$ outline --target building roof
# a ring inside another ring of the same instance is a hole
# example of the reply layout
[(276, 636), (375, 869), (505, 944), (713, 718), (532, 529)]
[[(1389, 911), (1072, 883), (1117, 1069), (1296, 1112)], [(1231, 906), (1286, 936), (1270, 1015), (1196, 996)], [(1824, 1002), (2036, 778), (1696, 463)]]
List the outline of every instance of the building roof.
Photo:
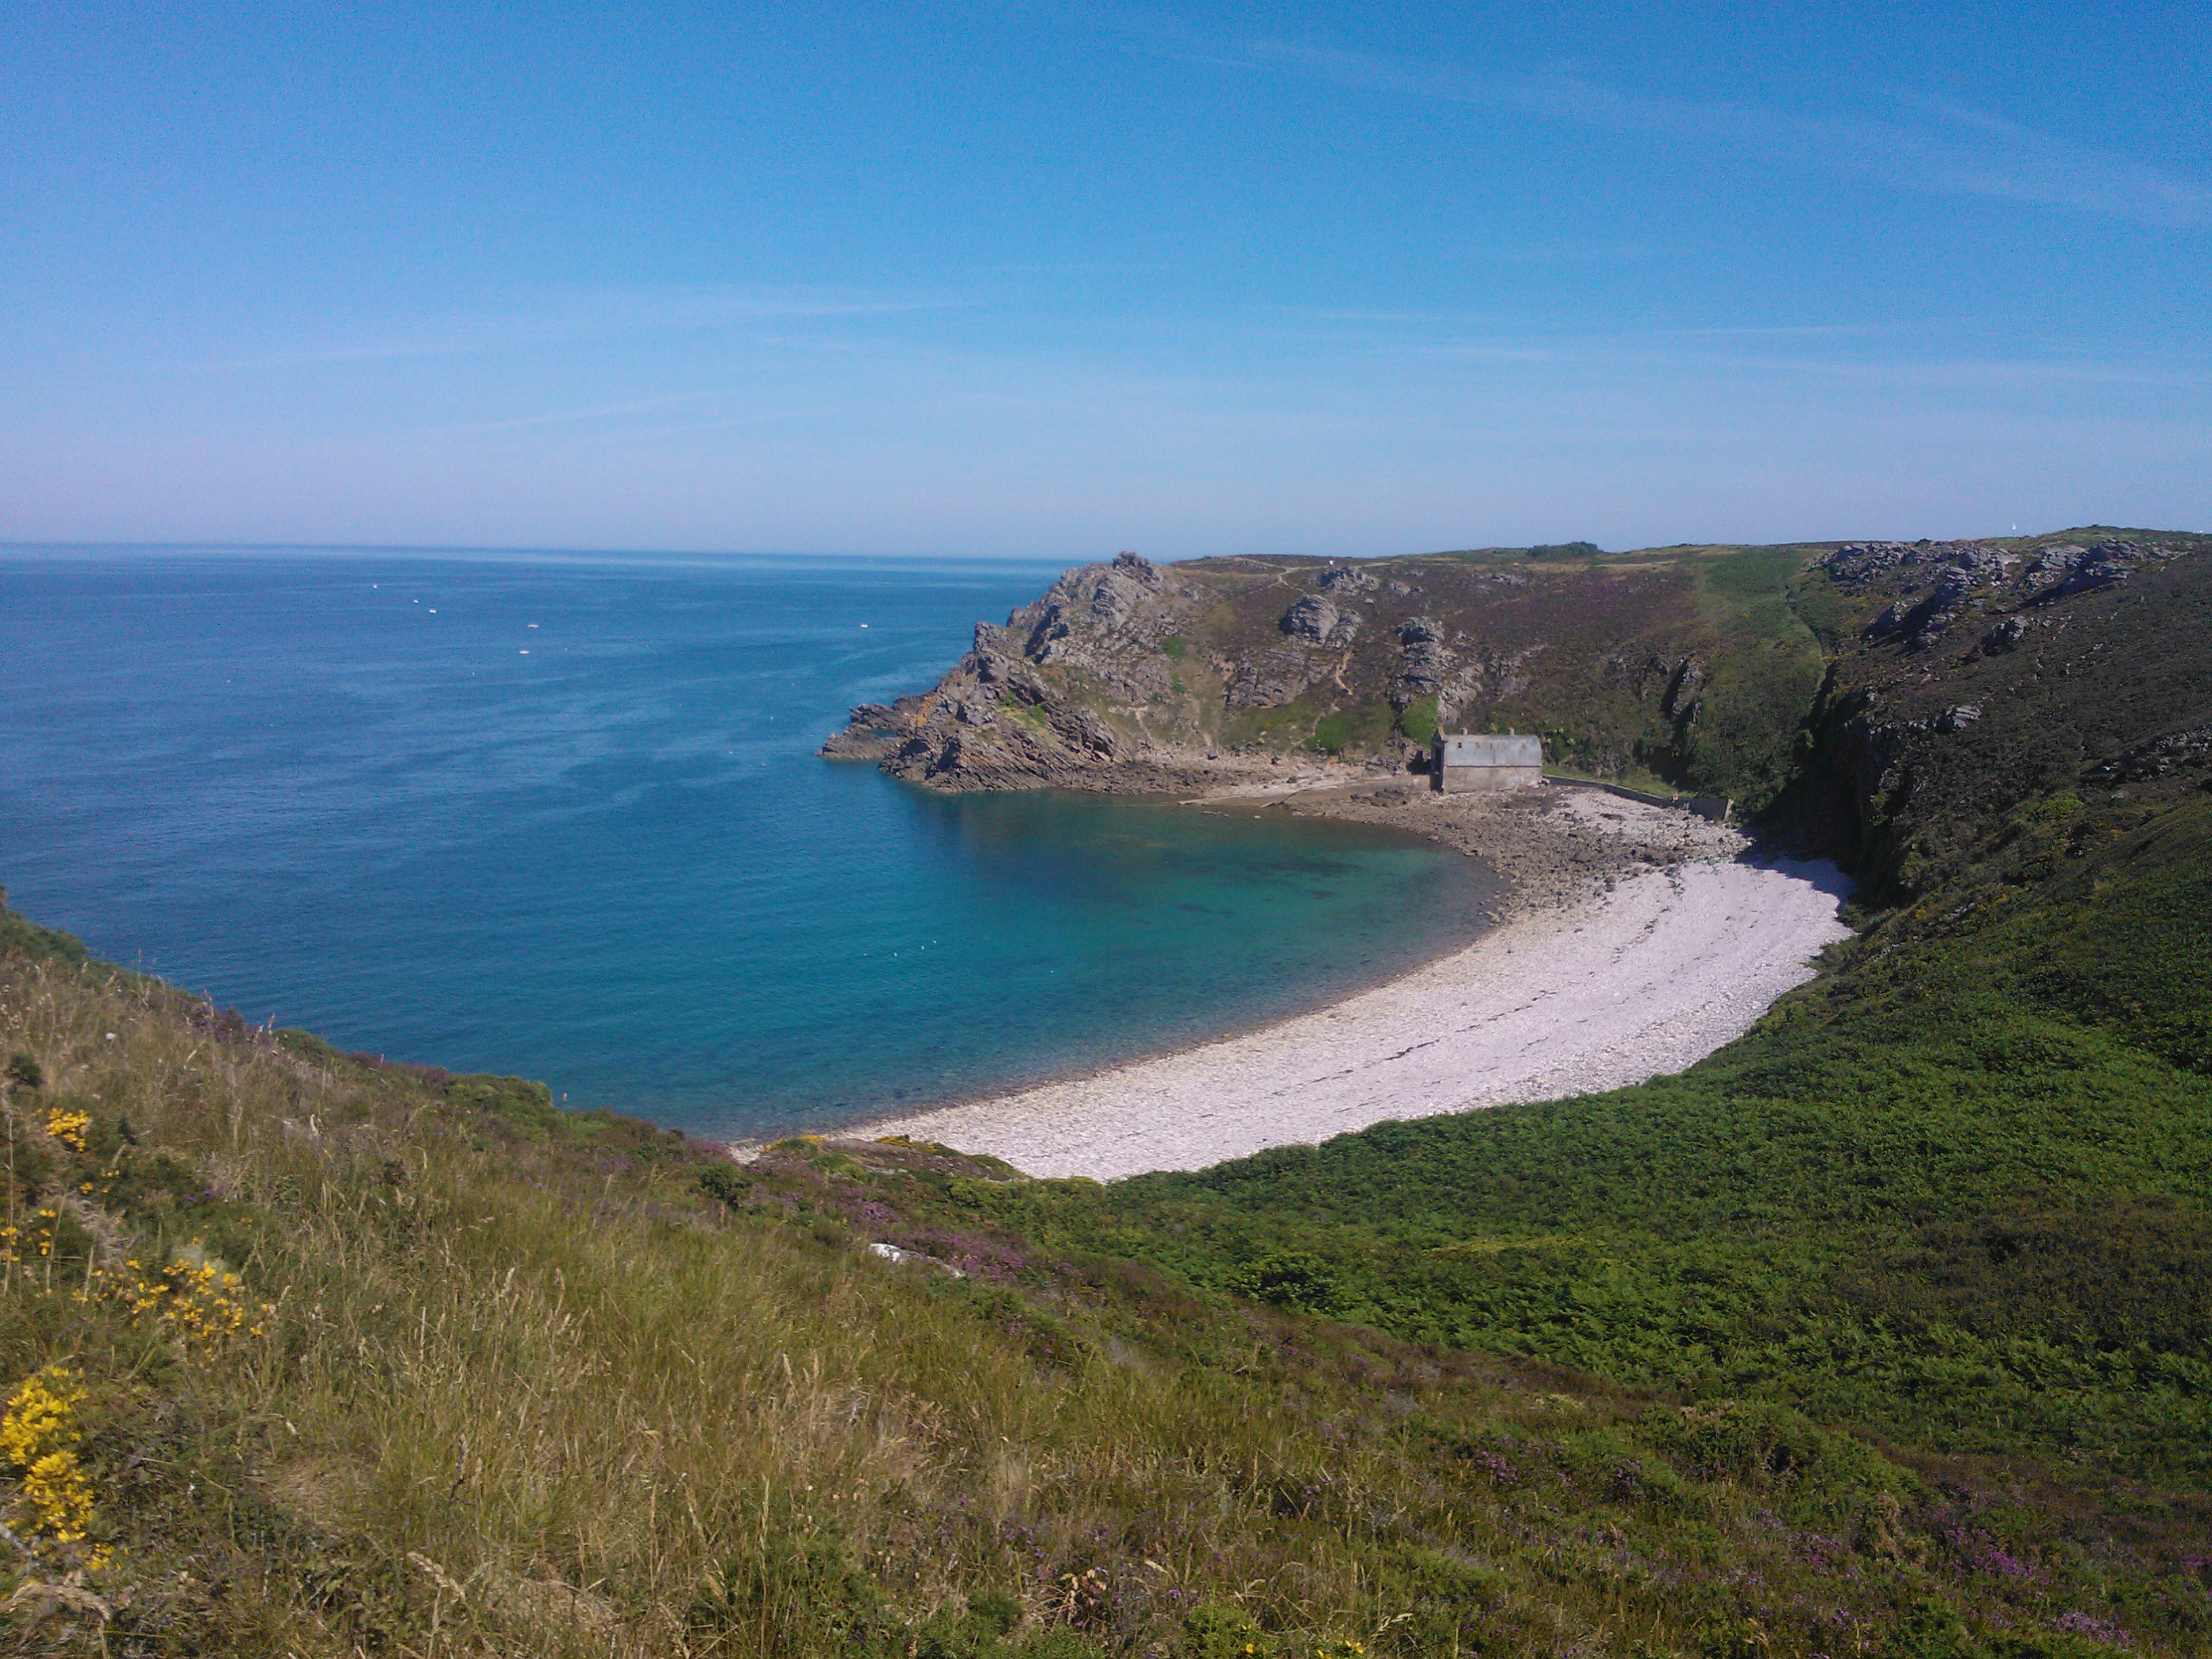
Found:
[(1534, 734), (1439, 734), (1435, 744), (1443, 764), (1449, 766), (1541, 766), (1541, 738)]

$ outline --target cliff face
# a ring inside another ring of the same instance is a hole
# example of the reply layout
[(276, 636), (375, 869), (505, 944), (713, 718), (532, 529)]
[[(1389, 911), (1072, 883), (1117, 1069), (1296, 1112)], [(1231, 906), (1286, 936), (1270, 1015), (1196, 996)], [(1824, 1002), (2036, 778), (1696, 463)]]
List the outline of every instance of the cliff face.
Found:
[(1164, 647), (1204, 592), (1133, 554), (1066, 574), (1040, 599), (1011, 614), (1005, 626), (978, 623), (972, 647), (929, 692), (854, 708), (848, 728), (824, 743), (825, 756), (877, 759), (891, 773), (945, 788), (1141, 786), (1175, 770), (1168, 732), (1147, 730), (1147, 716), (1179, 688), (1173, 661)]
[[(2119, 801), (2132, 793), (2212, 778), (2212, 537), (2092, 529), (2014, 542), (1845, 544), (1822, 556), (1802, 580), (1806, 603), (1826, 611), (1835, 654), (1805, 735), (1809, 763), (1791, 792), (1797, 817), (1824, 827), (1857, 869), (1868, 898), (1879, 903), (1910, 898), (1943, 879), (2021, 803), (2057, 793)], [(2058, 849), (2060, 858), (2082, 856), (2077, 846)]]
[[(1781, 642), (1767, 641), (1748, 675), (1736, 644), (1744, 603), (1713, 606), (1704, 590), (1729, 555), (1547, 562), (1505, 554), (1434, 556), (1345, 564), (1314, 560), (1210, 559), (1163, 568), (1132, 554), (1070, 572), (1001, 626), (979, 624), (972, 647), (932, 690), (857, 709), (824, 754), (877, 760), (892, 773), (942, 788), (1064, 786), (1097, 788), (1156, 788), (1297, 751), (1324, 752), (1381, 771), (1406, 771), (1439, 726), (1541, 731), (1553, 759), (1607, 774), (1641, 768), (1689, 781), (1731, 783), (1765, 763), (1757, 754), (1699, 749), (1698, 724), (1719, 707), (1722, 729), (1754, 726), (1729, 714), (1781, 665), (1792, 722), (1818, 689), (1820, 659), (1811, 635), (1779, 604), (1779, 585), (1809, 554), (1761, 577)], [(1763, 732), (1752, 744), (1787, 743)]]
[(1668, 550), (1595, 560), (1535, 559), (1507, 551), (1352, 562), (1223, 558), (1158, 568), (1133, 554), (1069, 572), (1001, 626), (978, 624), (972, 647), (932, 690), (859, 709), (823, 752), (877, 760), (892, 773), (942, 789), (1055, 786), (1109, 789), (1175, 787), (1297, 750), (1402, 773), (1437, 728), (1540, 732), (1548, 763), (1604, 775), (1647, 772), (1679, 786), (1731, 794), (1750, 811), (1778, 803), (1883, 884), (1908, 891), (1980, 825), (2039, 789), (2105, 787), (2205, 765), (2212, 738), (2212, 537), (2095, 529), (1994, 541)]

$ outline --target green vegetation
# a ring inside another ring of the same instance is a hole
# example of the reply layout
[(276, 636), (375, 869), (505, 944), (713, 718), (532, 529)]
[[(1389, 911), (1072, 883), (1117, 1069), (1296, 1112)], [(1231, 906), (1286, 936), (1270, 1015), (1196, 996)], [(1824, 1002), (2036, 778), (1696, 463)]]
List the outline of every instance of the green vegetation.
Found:
[(1876, 927), (1815, 988), (1784, 1001), (1752, 1035), (1690, 1073), (1601, 1097), (1397, 1126), (1192, 1176), (1147, 1177), (1108, 1188), (998, 1196), (1007, 1224), (1043, 1245), (1139, 1255), (1190, 1279), (1426, 1341), (1535, 1356), (1687, 1396), (1769, 1397), (1908, 1444), (2014, 1457), (2055, 1447), (2125, 1476), (2212, 1485), (2212, 799), (2172, 806), (2029, 897), (2014, 897), (1935, 929), (1907, 913)]
[(1366, 704), (1338, 710), (1317, 720), (1309, 746), (1319, 751), (1336, 756), (1352, 749), (1373, 750), (1388, 739), (1393, 721), (1393, 713), (1387, 704)]
[[(1742, 1039), (1683, 1075), (1601, 1096), (1399, 1124), (1194, 1174), (1048, 1182), (940, 1146), (785, 1141), (747, 1165), (641, 1122), (558, 1110), (538, 1084), (387, 1065), (198, 1003), (0, 908), (0, 1114), (9, 1139), (0, 1260), (0, 1629), (20, 1652), (960, 1656), (1859, 1655), (2007, 1659), (2212, 1654), (2212, 560), (2174, 559), (2071, 594), (1994, 600), (2035, 631), (1986, 648), (1981, 617), (1932, 644), (1868, 624), (1929, 591), (1924, 565), (1838, 582), (1784, 550), (1698, 550), (1576, 574), (1532, 598), (1465, 558), (1449, 570), (1496, 589), (1497, 709), (1595, 767), (1739, 785), (1797, 837), (1854, 862), (1862, 931)], [(1255, 735), (1352, 749), (1389, 737), (1383, 702), (1244, 710)]]
[[(22, 1650), (181, 1652), (1075, 1656), (1095, 1653), (1758, 1652), (1812, 1632), (2030, 1626), (2028, 1653), (2096, 1653), (2054, 1621), (2134, 1620), (2141, 1587), (2073, 1516), (1893, 1457), (1775, 1402), (1683, 1404), (1529, 1359), (1479, 1358), (1314, 1316), (1348, 1291), (1333, 1254), (1274, 1250), (1222, 1290), (1123, 1255), (1035, 1247), (1001, 1217), (1066, 1233), (1109, 1188), (1024, 1181), (1003, 1165), (910, 1143), (842, 1148), (797, 1140), (744, 1168), (647, 1125), (550, 1113), (532, 1085), (362, 1063), (258, 1031), (162, 988), (60, 955), (16, 953), (0, 983), (13, 1216), (0, 1332), (17, 1446), (65, 1452), (40, 1486), (22, 1463), (4, 1615)], [(864, 1239), (914, 1252), (902, 1267), (860, 1251)]]
[(1398, 715), (1398, 727), (1403, 737), (1425, 747), (1432, 743), (1439, 728), (1439, 708), (1437, 698), (1431, 696), (1419, 699), (1408, 704)]
[(1303, 696), (1288, 703), (1237, 711), (1224, 724), (1224, 740), (1236, 745), (1260, 744), (1273, 747), (1290, 746), (1309, 740), (1322, 715), (1310, 701)]

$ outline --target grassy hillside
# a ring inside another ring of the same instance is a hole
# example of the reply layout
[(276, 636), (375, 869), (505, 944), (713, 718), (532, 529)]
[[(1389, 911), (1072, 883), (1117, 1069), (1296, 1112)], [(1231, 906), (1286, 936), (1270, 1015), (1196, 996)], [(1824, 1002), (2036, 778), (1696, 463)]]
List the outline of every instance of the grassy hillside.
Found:
[[(1744, 1038), (1686, 1075), (1601, 1097), (1395, 1126), (1199, 1173), (1120, 1182), (1037, 1182), (940, 1147), (787, 1142), (746, 1168), (649, 1125), (554, 1110), (539, 1085), (387, 1066), (241, 1020), (113, 968), (0, 908), (0, 1108), (9, 1141), (0, 1267), (0, 1637), (21, 1653), (1129, 1655), (2212, 1655), (2212, 665), (2199, 540), (2094, 531), (2010, 544), (1705, 551), (1636, 562), (1557, 557), (1545, 657), (1606, 592), (1641, 596), (1607, 626), (1698, 645), (1698, 676), (1613, 703), (1593, 630), (1578, 709), (1613, 741), (1656, 709), (1696, 707), (1668, 750), (1767, 790), (1776, 818), (1857, 862), (1865, 931)], [(1503, 690), (1528, 718), (1573, 675)], [(1476, 574), (1525, 568), (1489, 555), (1422, 562)]]
[[(1349, 717), (1375, 750), (1421, 726), (1426, 706), (1393, 707), (1393, 686), (1404, 692), (1402, 626), (1417, 617), (1437, 619), (1452, 654), (1442, 716), (1455, 729), (1539, 731), (1559, 764), (1607, 775), (1637, 771), (1762, 801), (1784, 781), (1789, 744), (1819, 687), (1821, 663), (1815, 638), (1788, 607), (1784, 591), (1808, 556), (1800, 550), (1684, 549), (1607, 559), (1553, 560), (1493, 554), (1379, 561), (1356, 567), (1377, 585), (1346, 599), (1363, 620), (1340, 676), (1311, 686), (1289, 708), (1307, 719), (1279, 720), (1276, 708), (1228, 715), (1221, 736), (1231, 743), (1269, 739), (1328, 747), (1327, 721)], [(1318, 584), (1328, 568), (1314, 563), (1239, 586), (1192, 635), (1192, 643), (1225, 659), (1279, 642), (1285, 585)]]
[[(12, 1245), (0, 1294), (0, 1362), (11, 1390), (0, 1437), (15, 1486), (4, 1626), (22, 1652), (931, 1655), (1933, 1652), (2090, 1655), (2118, 1640), (2191, 1652), (2204, 1643), (2203, 1516), (2185, 1450), (2144, 1476), (2147, 1410), (2107, 1413), (2126, 1449), (2072, 1463), (2026, 1421), (2002, 1459), (1933, 1455), (1942, 1433), (1874, 1434), (1815, 1389), (1791, 1406), (1786, 1333), (1767, 1337), (1765, 1377), (1747, 1371), (1739, 1283), (1781, 1302), (1797, 1259), (1747, 1239), (1613, 1203), (1636, 1116), (1616, 1097), (1579, 1129), (1566, 1113), (1492, 1114), (1427, 1133), (1516, 1123), (1528, 1145), (1510, 1174), (1383, 1133), (1312, 1156), (1120, 1189), (1021, 1181), (1002, 1167), (922, 1147), (787, 1146), (747, 1171), (646, 1125), (554, 1111), (535, 1085), (380, 1066), (264, 1030), (13, 930), (1, 995)], [(1446, 1334), (1534, 1351), (1595, 1316), (1583, 1352), (1625, 1380), (1398, 1336), (1417, 1222), (1364, 1267), (1341, 1212), (1410, 1190), (1389, 1169), (1421, 1172), (1431, 1226), (1453, 1194), (1491, 1195), (1429, 1259), (1477, 1263), (1503, 1314), (1463, 1315)], [(1626, 1336), (1624, 1245), (1676, 1249), (1650, 1280), (1718, 1286), (1692, 1314), (1730, 1373), (1716, 1386), (1647, 1358), (1686, 1317), (1680, 1298), (1643, 1295), (1642, 1339)], [(2135, 1305), (2151, 1352), (2178, 1353), (2182, 1307)], [(1770, 1241), (1790, 1235), (1784, 1191), (1748, 1200)], [(1711, 1184), (1763, 1194), (1754, 1152)], [(1851, 1400), (1895, 1431), (1879, 1377)], [(896, 1266), (857, 1247), (888, 1239), (916, 1254)]]
[(1190, 1277), (1424, 1340), (1540, 1357), (1687, 1396), (1771, 1397), (1907, 1445), (2011, 1456), (2054, 1451), (2083, 1466), (2201, 1492), (2212, 1476), (2212, 798), (2197, 798), (2094, 828), (2112, 840), (2038, 891), (2003, 890), (1977, 913), (1897, 917), (1844, 952), (1831, 975), (1783, 1004), (1746, 1038), (1687, 1074), (1600, 1097), (1402, 1125), (1187, 1176), (1147, 1177), (1108, 1188), (1006, 1191), (992, 1208), (1030, 1237), (1143, 1256)]
[[(534, 1085), (391, 1069), (337, 1055), (304, 1035), (265, 1033), (13, 926), (3, 991), (10, 1204), (0, 1354), (12, 1390), (1, 1437), (18, 1484), (7, 1618), (21, 1650), (176, 1652), (1210, 1652), (1515, 1648), (1633, 1623), (1645, 1639), (1695, 1641), (1735, 1628), (1729, 1597), (1620, 1580), (1620, 1548), (1680, 1555), (1717, 1590), (1728, 1544), (1775, 1502), (1804, 1525), (1847, 1525), (1851, 1482), (1912, 1493), (1910, 1476), (1783, 1412), (1677, 1422), (1638, 1398), (1537, 1365), (1469, 1360), (1237, 1303), (1127, 1263), (1076, 1253), (1033, 1260), (1004, 1236), (897, 1221), (854, 1195), (878, 1178), (938, 1204), (1026, 1187), (1000, 1167), (904, 1148), (872, 1149), (870, 1164), (803, 1145), (750, 1175), (644, 1125), (554, 1112)], [(1778, 1431), (1835, 1466), (1777, 1484), (1744, 1461)], [(857, 1253), (855, 1226), (965, 1264), (962, 1279)], [(1757, 1547), (1792, 1572), (1788, 1532)]]
[[(1255, 763), (1318, 751), (1386, 771), (1405, 769), (1437, 729), (1536, 731), (1557, 769), (1732, 795), (1747, 812), (1766, 812), (1784, 795), (1797, 831), (1867, 859), (1881, 897), (1951, 841), (1972, 842), (1991, 802), (1913, 794), (1927, 749), (1954, 735), (1939, 691), (2008, 713), (1956, 745), (1985, 751), (2002, 799), (2016, 798), (2010, 763), (2070, 778), (2093, 753), (2114, 760), (2170, 713), (2203, 703), (2205, 662), (2195, 642), (2206, 601), (2207, 537), (2092, 527), (1987, 542), (1675, 548), (1613, 556), (1497, 550), (1357, 562), (1237, 557), (1158, 568), (1133, 556), (1070, 572), (1001, 627), (979, 624), (975, 646), (931, 691), (860, 708), (824, 753), (878, 759), (898, 775), (940, 787), (1183, 787), (1194, 756)], [(2111, 696), (2082, 698), (2084, 677), (2110, 682)]]

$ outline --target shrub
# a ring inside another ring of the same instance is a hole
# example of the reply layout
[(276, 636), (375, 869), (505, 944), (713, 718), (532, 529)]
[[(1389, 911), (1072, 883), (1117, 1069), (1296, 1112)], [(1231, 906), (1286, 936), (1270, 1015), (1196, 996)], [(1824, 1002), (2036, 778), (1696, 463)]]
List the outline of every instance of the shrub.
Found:
[(84, 1436), (76, 1414), (86, 1396), (80, 1374), (54, 1364), (27, 1378), (15, 1392), (0, 1418), (0, 1455), (19, 1471), (23, 1494), (33, 1514), (36, 1530), (63, 1544), (82, 1540), (92, 1522), (93, 1492), (76, 1452)]
[(1268, 1255), (1233, 1275), (1230, 1287), (1238, 1293), (1273, 1306), (1304, 1312), (1324, 1311), (1331, 1306), (1334, 1293), (1334, 1279), (1320, 1258), (1306, 1253), (1293, 1252)]
[(742, 1206), (748, 1191), (748, 1181), (734, 1164), (723, 1159), (700, 1167), (697, 1178), (701, 1189), (710, 1197), (731, 1206)]
[(1437, 698), (1426, 697), (1408, 705), (1400, 714), (1398, 720), (1399, 729), (1407, 738), (1424, 745), (1432, 743), (1439, 727), (1439, 708)]
[(1183, 1652), (1188, 1659), (1245, 1659), (1246, 1656), (1265, 1656), (1274, 1650), (1265, 1631), (1241, 1608), (1229, 1602), (1210, 1600), (1202, 1602), (1184, 1620)]
[(1311, 742), (1315, 749), (1332, 755), (1340, 753), (1352, 744), (1353, 737), (1353, 724), (1350, 714), (1340, 712), (1325, 716), (1316, 724)]

